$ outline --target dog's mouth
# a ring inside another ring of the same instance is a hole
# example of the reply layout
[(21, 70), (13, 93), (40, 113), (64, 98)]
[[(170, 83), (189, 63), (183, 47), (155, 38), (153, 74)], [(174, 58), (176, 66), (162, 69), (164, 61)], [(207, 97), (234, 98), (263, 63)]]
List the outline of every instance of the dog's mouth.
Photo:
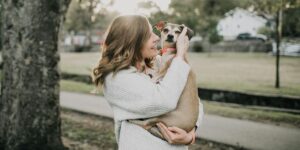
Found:
[(166, 39), (165, 41), (169, 43), (174, 43), (174, 40), (172, 39)]

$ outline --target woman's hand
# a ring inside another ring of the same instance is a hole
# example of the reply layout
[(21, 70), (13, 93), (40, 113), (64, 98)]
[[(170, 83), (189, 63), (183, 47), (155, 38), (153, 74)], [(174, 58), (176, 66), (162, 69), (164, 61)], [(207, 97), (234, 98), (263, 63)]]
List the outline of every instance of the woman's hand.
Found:
[(187, 51), (189, 46), (189, 40), (187, 34), (186, 36), (187, 31), (187, 27), (184, 27), (182, 31), (178, 37), (177, 39), (176, 46), (177, 52), (176, 56), (178, 56), (182, 58), (183, 58)]
[(161, 123), (157, 123), (157, 125), (159, 128), (159, 129), (163, 135), (166, 140), (171, 144), (193, 144), (194, 142), (193, 138), (195, 138), (195, 128), (191, 131), (188, 133), (184, 130), (177, 127), (167, 127), (163, 124)]

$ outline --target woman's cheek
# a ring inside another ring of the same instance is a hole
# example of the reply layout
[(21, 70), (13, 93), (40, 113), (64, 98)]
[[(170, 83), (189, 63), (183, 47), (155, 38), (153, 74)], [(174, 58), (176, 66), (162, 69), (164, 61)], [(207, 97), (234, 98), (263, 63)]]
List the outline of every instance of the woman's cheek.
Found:
[(157, 52), (159, 51), (155, 49), (154, 52), (154, 56), (156, 56), (160, 53)]

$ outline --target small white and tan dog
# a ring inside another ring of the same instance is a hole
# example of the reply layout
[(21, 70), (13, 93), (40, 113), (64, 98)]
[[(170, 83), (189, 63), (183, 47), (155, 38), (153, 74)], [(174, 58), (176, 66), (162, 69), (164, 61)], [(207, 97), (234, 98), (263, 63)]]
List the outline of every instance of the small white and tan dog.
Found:
[[(157, 117), (147, 118), (140, 119), (128, 120), (130, 122), (141, 126), (152, 134), (166, 141), (156, 125), (156, 123), (160, 122), (164, 123), (167, 127), (175, 126), (185, 130), (186, 132), (190, 132), (195, 126), (199, 115), (199, 101), (198, 92), (195, 73), (191, 70), (189, 74), (187, 82), (178, 102), (176, 109), (166, 114)], [(177, 39), (184, 27), (184, 25), (181, 25), (163, 22), (162, 21), (154, 26), (160, 33), (161, 39), (161, 44), (162, 48), (160, 52), (161, 56), (161, 60), (162, 64), (157, 75), (153, 77), (157, 81), (163, 78), (167, 71), (173, 59), (176, 54), (176, 45)], [(188, 36), (190, 40), (193, 35), (193, 31), (188, 28), (187, 32), (187, 36)], [(186, 57), (184, 61), (187, 61)]]

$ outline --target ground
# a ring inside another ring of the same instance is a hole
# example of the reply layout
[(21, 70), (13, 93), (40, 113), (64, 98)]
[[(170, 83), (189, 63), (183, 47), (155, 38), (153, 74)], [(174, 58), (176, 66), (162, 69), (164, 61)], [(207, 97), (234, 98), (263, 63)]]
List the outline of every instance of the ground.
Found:
[[(114, 127), (113, 120), (108, 118), (92, 115), (85, 114), (65, 109), (62, 109), (61, 117), (62, 119), (62, 138), (65, 146), (69, 147), (72, 150), (113, 150), (117, 149), (117, 146), (114, 135)], [(202, 139), (197, 139), (196, 143), (190, 146), (188, 150), (224, 150), (222, 149), (231, 150), (239, 150), (244, 148), (230, 146)]]

